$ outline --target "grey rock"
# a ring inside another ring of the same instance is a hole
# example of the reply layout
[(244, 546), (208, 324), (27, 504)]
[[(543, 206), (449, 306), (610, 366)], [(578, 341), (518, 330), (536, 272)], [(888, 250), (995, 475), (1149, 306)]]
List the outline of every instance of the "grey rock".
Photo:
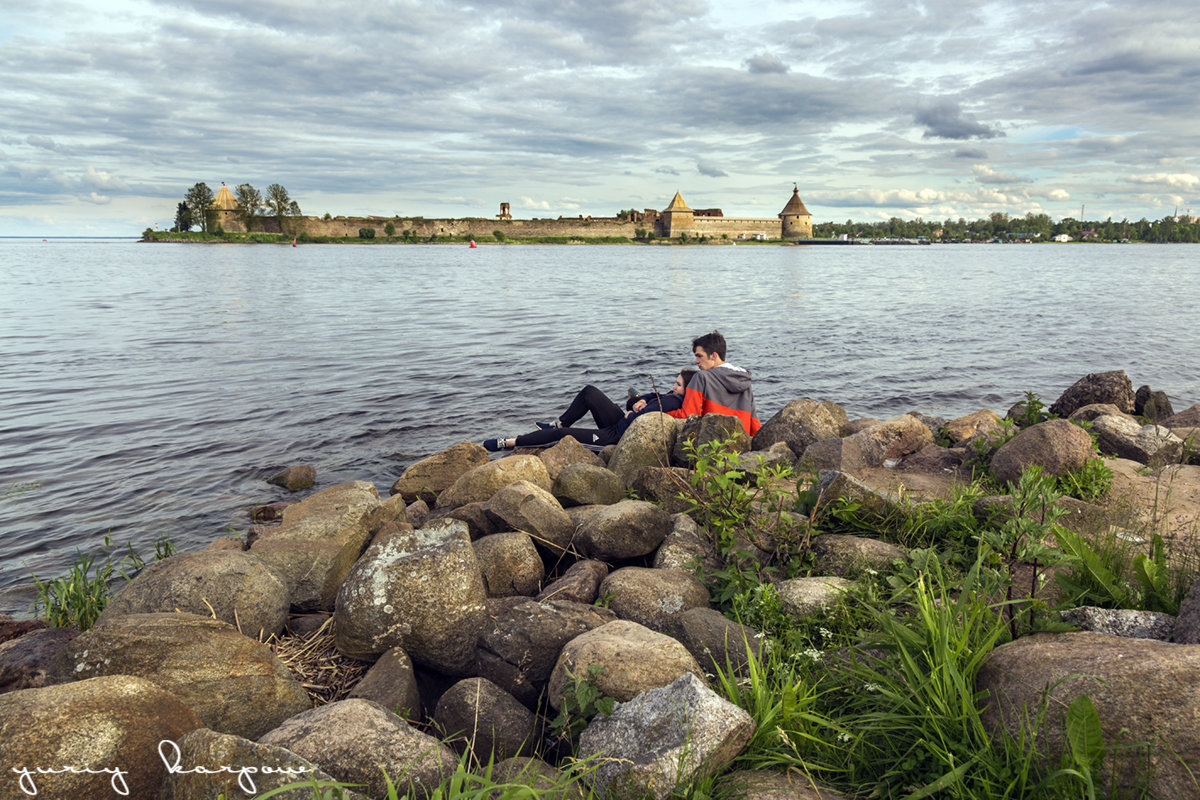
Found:
[(1082, 467), (1094, 454), (1090, 436), (1081, 428), (1063, 419), (1056, 419), (1034, 425), (1024, 429), (997, 450), (991, 461), (991, 470), (998, 480), (1015, 485), (1024, 469), (1035, 464), (1041, 466), (1045, 474), (1059, 476)]
[(412, 662), (402, 648), (394, 647), (384, 652), (349, 693), (347, 697), (370, 700), (406, 719), (420, 719), (422, 709), (420, 696)]
[(1123, 370), (1098, 373), (1091, 373), (1082, 378), (1070, 387), (1050, 406), (1049, 411), (1053, 415), (1064, 418), (1069, 417), (1077, 408), (1094, 403), (1108, 403), (1116, 406), (1122, 413), (1133, 414), (1135, 407), (1135, 396), (1131, 382)]
[(681, 467), (670, 467), (649, 466), (639, 469), (630, 487), (637, 498), (657, 504), (670, 514), (688, 511), (692, 506), (689, 498), (692, 492), (688, 470)]
[(592, 775), (593, 786), (603, 796), (647, 796), (662, 800), (669, 796), (677, 783), (688, 783), (702, 775), (718, 773), (740, 753), (754, 734), (754, 722), (748, 713), (718, 696), (693, 674), (683, 674), (668, 686), (647, 691), (616, 708), (611, 716), (598, 715), (581, 734), (579, 752), (582, 759), (595, 759), (599, 765)]
[(553, 446), (539, 452), (538, 457), (542, 459), (552, 482), (556, 482), (562, 470), (574, 465), (585, 465), (606, 468), (606, 463), (599, 455), (584, 447), (573, 436), (566, 436)]
[(1157, 422), (1173, 416), (1174, 412), (1167, 394), (1162, 391), (1154, 391), (1147, 385), (1143, 385), (1135, 392), (1135, 414), (1145, 417), (1153, 422)]
[(1151, 424), (1144, 425), (1129, 419), (1110, 415), (1096, 418), (1093, 422), (1092, 430), (1096, 435), (1099, 448), (1102, 453), (1132, 460), (1154, 467), (1180, 462), (1183, 454), (1183, 441), (1168, 428)]
[(552, 484), (544, 462), (535, 455), (510, 455), (473, 468), (460, 475), (452, 485), (438, 495), (437, 508), (449, 508), (461, 506), (473, 502), (487, 502), (501, 488), (519, 481), (527, 481), (549, 492)]
[(670, 519), (667, 512), (655, 505), (644, 501), (626, 500), (611, 506), (603, 507), (580, 525), (577, 534), (578, 546), (583, 553), (594, 558), (610, 561), (639, 557), (653, 553), (665, 538), (670, 529)]
[(653, 630), (669, 633), (674, 630), (676, 621), (685, 610), (698, 607), (708, 608), (709, 593), (702, 583), (689, 571), (626, 567), (610, 573), (600, 585), (600, 595), (608, 600), (608, 606), (622, 619), (632, 620)]
[(591, 605), (597, 598), (600, 584), (610, 570), (604, 562), (590, 559), (585, 559), (576, 562), (569, 567), (563, 575), (545, 587), (535, 598), (539, 601), (558, 600)]
[(1174, 631), (1173, 639), (1176, 643), (1192, 645), (1200, 644), (1200, 578), (1193, 581), (1184, 599), (1181, 604)]
[(811, 544), (815, 570), (852, 579), (868, 569), (881, 570), (888, 568), (894, 560), (905, 558), (905, 551), (893, 544), (866, 537), (837, 534), (823, 534), (812, 538)]
[(712, 442), (725, 442), (725, 451), (736, 453), (743, 453), (751, 449), (751, 440), (744, 427), (736, 417), (719, 414), (704, 414), (706, 415), (689, 417), (683, 424), (672, 449), (671, 462), (674, 466), (691, 467), (695, 462), (695, 452)]
[(624, 485), (629, 487), (639, 471), (643, 466), (670, 466), (671, 455), (683, 421), (658, 412), (649, 412), (635, 418), (617, 444), (608, 462), (608, 468), (618, 475)]
[(541, 546), (555, 552), (563, 552), (571, 546), (574, 535), (574, 526), (569, 516), (551, 492), (524, 479), (509, 484), (496, 491), (485, 507), (489, 515), (502, 522), (497, 528), (524, 532), (534, 537)]
[(823, 613), (828, 607), (841, 601), (844, 594), (854, 586), (854, 582), (835, 576), (819, 576), (815, 577), (796, 578), (781, 581), (777, 587), (782, 607), (785, 612), (799, 618), (811, 617)]
[(579, 462), (567, 465), (560, 470), (554, 480), (552, 494), (564, 506), (575, 505), (609, 505), (617, 502), (623, 497), (624, 487), (617, 475), (603, 466), (588, 462)]
[(290, 493), (311, 488), (315, 483), (316, 474), (314, 465), (295, 465), (287, 468), (277, 473), (268, 479), (268, 483), (287, 489)]
[(475, 641), (486, 621), (486, 593), (479, 565), (465, 523), (446, 520), (412, 532), (402, 532), (380, 546), (372, 546), (355, 565), (338, 592), (335, 614), (335, 639), (338, 650), (348, 657), (371, 661), (393, 646), (401, 646), (414, 662), (450, 675), (467, 676), (473, 666)]
[(285, 748), (318, 765), (339, 781), (363, 784), (369, 797), (384, 797), (388, 794), (384, 774), (388, 776), (402, 792), (409, 791), (420, 797), (427, 797), (456, 767), (458, 755), (434, 738), (412, 727), (404, 720), (375, 703), (360, 699), (348, 699), (319, 707), (293, 717), (260, 738), (259, 743)]
[(1131, 609), (1108, 609), (1086, 606), (1061, 611), (1061, 615), (1064, 620), (1084, 630), (1121, 637), (1151, 639), (1170, 641), (1175, 625), (1175, 617), (1169, 614)]
[(655, 554), (654, 567), (660, 569), (693, 569), (697, 566), (707, 574), (711, 574), (722, 567), (722, 562), (717, 552), (711, 535), (699, 527), (692, 518), (681, 512), (671, 516), (671, 529)]
[(818, 441), (841, 437), (849, 420), (843, 408), (830, 401), (816, 401), (806, 398), (791, 401), (764, 423), (755, 436), (753, 442), (753, 450), (766, 450), (778, 442), (786, 443), (797, 458), (801, 457), (808, 446)]
[(729, 619), (715, 609), (706, 607), (696, 607), (685, 611), (676, 618), (674, 635), (688, 650), (705, 670), (714, 674), (718, 668), (727, 675), (731, 674), (745, 676), (752, 653), (755, 659), (761, 659), (765, 639), (760, 632)]
[(390, 489), (390, 494), (402, 496), (407, 504), (421, 498), (431, 504), (435, 502), (438, 494), (447, 489), (465, 472), (487, 463), (489, 459), (488, 452), (480, 445), (470, 442), (460, 442), (447, 449), (416, 462), (406, 468)]
[(68, 628), (40, 628), (0, 643), (0, 693), (43, 686), (49, 665), (66, 644), (78, 635), (79, 631)]

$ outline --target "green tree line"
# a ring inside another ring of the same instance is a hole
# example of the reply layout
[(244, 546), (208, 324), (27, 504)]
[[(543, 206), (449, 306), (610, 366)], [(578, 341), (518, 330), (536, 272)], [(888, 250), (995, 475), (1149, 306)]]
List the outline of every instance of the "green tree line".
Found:
[(1200, 226), (1189, 217), (1168, 216), (1158, 220), (1141, 219), (1136, 221), (1126, 219), (1080, 220), (1068, 217), (1056, 222), (1045, 214), (1028, 214), (1016, 217), (997, 211), (986, 218), (969, 221), (964, 218), (937, 220), (891, 218), (885, 221), (871, 222), (820, 223), (814, 225), (814, 238), (836, 238), (844, 234), (854, 238), (922, 238), (948, 240), (989, 241), (1031, 240), (1046, 241), (1064, 233), (1076, 240), (1163, 242), (1200, 242)]

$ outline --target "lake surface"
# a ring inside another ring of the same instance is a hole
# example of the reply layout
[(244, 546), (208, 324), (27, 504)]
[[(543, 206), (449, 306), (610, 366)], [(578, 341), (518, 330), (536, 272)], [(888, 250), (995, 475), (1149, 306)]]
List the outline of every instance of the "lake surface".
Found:
[(583, 383), (594, 383), (612, 395), (670, 385), (679, 368), (691, 365), (690, 339), (718, 327), (730, 341), (729, 362), (751, 369), (762, 421), (797, 397), (834, 400), (854, 416), (888, 417), (911, 410), (952, 418), (987, 406), (1002, 414), (1029, 389), (1049, 403), (1086, 373), (1124, 368), (1134, 383), (1166, 391), (1177, 411), (1200, 401), (1199, 250), (1185, 246), (1089, 245), (873, 247), (393, 246), (145, 245), (126, 240), (0, 240), (0, 612), (27, 613), (31, 572), (48, 579), (64, 572), (76, 552), (100, 548), (105, 534), (148, 555), (161, 534), (185, 552), (247, 525), (249, 507), (289, 496), (264, 480), (288, 464), (313, 463), (320, 488), (349, 480), (372, 480), (383, 495), (408, 464), (457, 442), (526, 432), (535, 420), (554, 417)]

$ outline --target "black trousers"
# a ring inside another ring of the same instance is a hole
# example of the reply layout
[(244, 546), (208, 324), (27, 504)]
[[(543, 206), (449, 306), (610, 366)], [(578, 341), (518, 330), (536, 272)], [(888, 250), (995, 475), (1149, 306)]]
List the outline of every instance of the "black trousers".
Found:
[[(516, 447), (535, 447), (551, 444), (568, 435), (572, 436), (582, 443), (602, 446), (615, 443), (619, 437), (616, 430), (625, 413), (599, 389), (590, 384), (580, 390), (559, 419), (564, 427), (539, 430), (516, 437)], [(593, 429), (571, 427), (577, 422), (590, 413), (597, 427)]]

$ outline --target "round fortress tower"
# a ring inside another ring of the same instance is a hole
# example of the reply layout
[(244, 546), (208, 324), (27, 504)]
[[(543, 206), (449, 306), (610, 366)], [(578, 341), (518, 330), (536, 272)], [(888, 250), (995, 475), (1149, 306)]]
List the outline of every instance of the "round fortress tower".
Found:
[(782, 222), (782, 239), (807, 239), (812, 238), (812, 216), (798, 195), (798, 187), (794, 187), (793, 195), (784, 208), (778, 215)]

